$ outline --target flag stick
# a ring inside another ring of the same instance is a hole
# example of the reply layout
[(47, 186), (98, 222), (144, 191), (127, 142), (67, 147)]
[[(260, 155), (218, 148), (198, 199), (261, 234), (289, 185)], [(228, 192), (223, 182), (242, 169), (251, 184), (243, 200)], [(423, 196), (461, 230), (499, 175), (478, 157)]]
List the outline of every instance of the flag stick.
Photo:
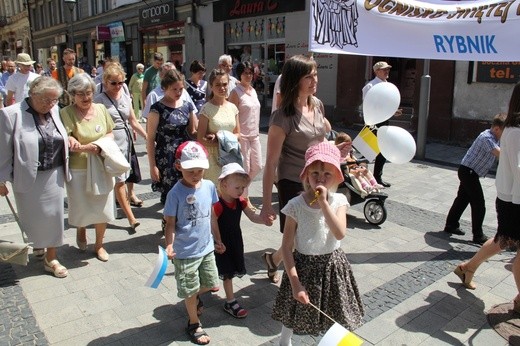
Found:
[(337, 322), (332, 318), (324, 312), (321, 310), (316, 306), (310, 302), (309, 301), (309, 305), (310, 305), (322, 314), (333, 322), (339, 324), (338, 322)]

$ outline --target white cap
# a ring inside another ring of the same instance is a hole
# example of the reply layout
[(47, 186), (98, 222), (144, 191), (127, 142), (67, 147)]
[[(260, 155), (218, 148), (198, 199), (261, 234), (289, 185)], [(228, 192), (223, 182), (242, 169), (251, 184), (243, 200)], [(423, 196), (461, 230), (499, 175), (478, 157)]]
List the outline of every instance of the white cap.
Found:
[(179, 160), (180, 166), (184, 169), (200, 168), (205, 169), (209, 169), (208, 153), (206, 149), (203, 145), (198, 142), (194, 141), (186, 141), (179, 146), (176, 151), (176, 159)]
[(248, 175), (239, 163), (229, 163), (222, 167), (222, 171), (219, 177), (217, 178), (220, 180), (224, 179), (226, 176), (237, 173), (238, 174)]
[(384, 61), (379, 61), (373, 65), (373, 71), (376, 72), (377, 70), (389, 68), (393, 67), (386, 62)]

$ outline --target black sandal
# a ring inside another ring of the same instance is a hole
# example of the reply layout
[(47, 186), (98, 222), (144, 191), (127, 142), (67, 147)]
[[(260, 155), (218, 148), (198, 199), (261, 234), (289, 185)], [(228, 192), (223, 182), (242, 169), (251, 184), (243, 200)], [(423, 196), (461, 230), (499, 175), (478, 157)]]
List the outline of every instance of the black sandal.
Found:
[(234, 317), (239, 319), (247, 317), (248, 313), (248, 311), (243, 308), (238, 304), (237, 300), (232, 301), (234, 302), (228, 303), (226, 302), (224, 305), (224, 310), (228, 313)]
[(265, 252), (262, 256), (263, 259), (267, 266), (267, 273), (269, 278), (272, 283), (278, 283), (280, 279), (280, 277), (278, 273), (278, 269), (273, 260), (272, 257), (273, 254), (269, 252)]
[[(186, 329), (186, 331), (192, 343), (200, 345), (204, 345), (209, 344), (210, 341), (204, 342), (200, 340), (203, 337), (209, 335), (202, 329), (202, 325), (199, 323), (190, 324), (188, 320), (188, 326)], [(199, 330), (201, 331), (196, 331)]]
[(131, 206), (138, 207), (142, 207), (144, 202), (137, 197), (133, 198), (131, 197), (129, 200)]

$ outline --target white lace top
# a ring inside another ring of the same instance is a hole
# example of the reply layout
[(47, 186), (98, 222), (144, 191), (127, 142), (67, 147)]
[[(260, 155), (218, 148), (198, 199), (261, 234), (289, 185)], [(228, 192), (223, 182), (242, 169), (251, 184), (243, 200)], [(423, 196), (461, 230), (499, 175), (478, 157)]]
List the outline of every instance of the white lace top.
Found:
[[(340, 247), (340, 241), (335, 238), (325, 221), (325, 219), (321, 209), (315, 209), (307, 205), (302, 195), (299, 195), (289, 201), (287, 205), (282, 209), (282, 213), (294, 219), (298, 224), (295, 239), (295, 247), (298, 252), (307, 255), (321, 255), (330, 253)], [(335, 211), (341, 206), (345, 205), (349, 207), (348, 201), (345, 195), (338, 193), (332, 193), (329, 198), (329, 202), (333, 211)]]

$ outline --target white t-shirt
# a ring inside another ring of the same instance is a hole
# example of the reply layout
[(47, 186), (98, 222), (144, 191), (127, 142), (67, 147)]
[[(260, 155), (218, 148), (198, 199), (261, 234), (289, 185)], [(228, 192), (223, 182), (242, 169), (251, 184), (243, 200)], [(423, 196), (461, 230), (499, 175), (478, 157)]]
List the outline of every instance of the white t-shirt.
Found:
[(6, 84), (6, 90), (13, 92), (16, 104), (22, 101), (27, 97), (28, 97), (29, 87), (32, 81), (33, 81), (41, 75), (31, 72), (25, 74), (19, 73), (21, 72), (17, 72), (10, 76)]
[(278, 104), (280, 96), (280, 86), (282, 73), (277, 78), (273, 89), (272, 102), (272, 106), (271, 113), (278, 109)]
[[(158, 86), (149, 93), (146, 98), (145, 103), (145, 107), (142, 111), (142, 117), (146, 119), (150, 111), (150, 107), (155, 103), (161, 100), (164, 96), (164, 92), (161, 86)], [(188, 102), (192, 104), (194, 109), (194, 114), (198, 113), (197, 109), (191, 97), (187, 91), (183, 88), (181, 99)]]

